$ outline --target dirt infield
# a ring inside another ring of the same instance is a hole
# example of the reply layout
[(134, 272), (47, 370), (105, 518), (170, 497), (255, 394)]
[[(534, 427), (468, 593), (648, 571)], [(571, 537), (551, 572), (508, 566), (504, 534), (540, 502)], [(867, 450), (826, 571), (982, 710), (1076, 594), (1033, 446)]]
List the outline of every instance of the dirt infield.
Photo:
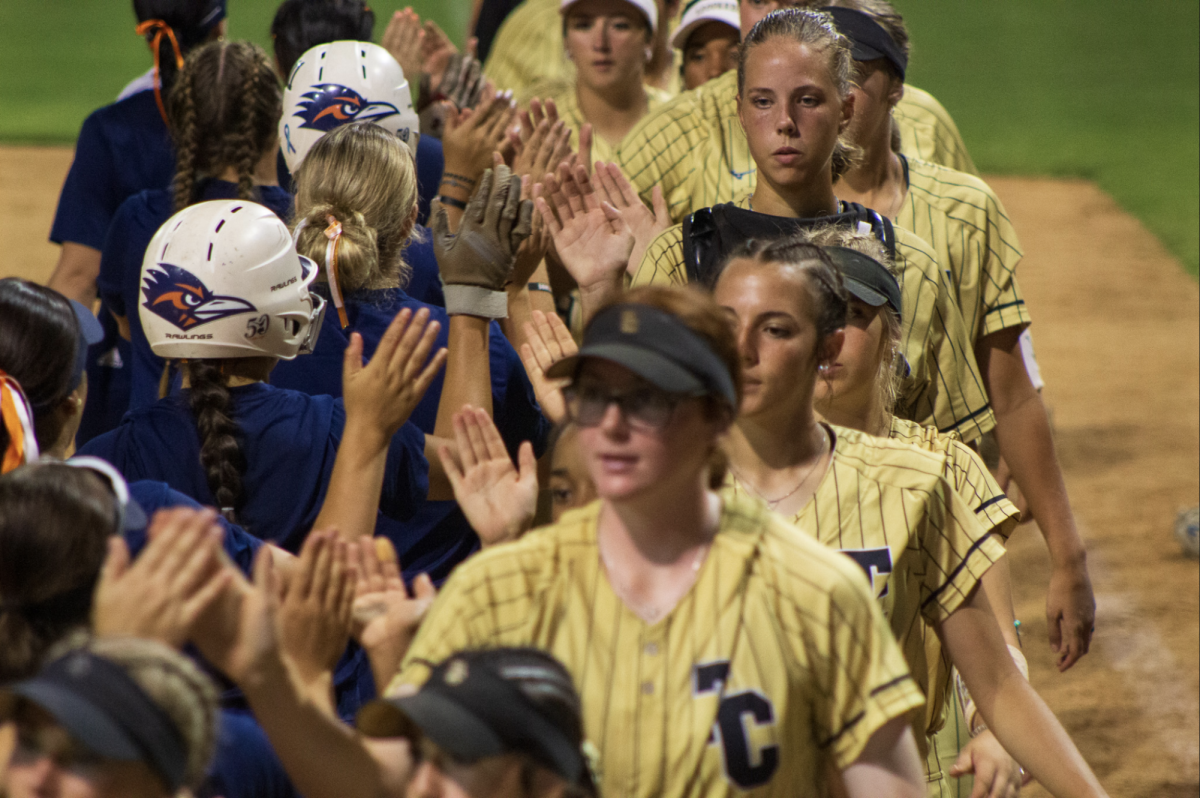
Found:
[[(1043, 609), (1048, 566), (1044, 544), (1032, 524), (1017, 532), (1012, 548), (1017, 605), (1034, 684), (1057, 713), (1114, 798), (1179, 798), (1200, 795), (1200, 565), (1181, 556), (1171, 534), (1175, 511), (1200, 499), (1200, 290), (1146, 229), (1088, 181), (992, 179), (1011, 215), (1027, 252), (1019, 276), (1035, 322), (1034, 334), (1067, 481), (1086, 541), (1099, 605), (1096, 638), (1090, 655), (1062, 676), (1052, 668)], [(71, 152), (57, 149), (0, 149), (0, 205), (8, 230), (0, 272), (44, 281), (52, 269), (58, 249), (44, 242)], [(1022, 794), (1041, 797), (1047, 793), (1034, 786)]]

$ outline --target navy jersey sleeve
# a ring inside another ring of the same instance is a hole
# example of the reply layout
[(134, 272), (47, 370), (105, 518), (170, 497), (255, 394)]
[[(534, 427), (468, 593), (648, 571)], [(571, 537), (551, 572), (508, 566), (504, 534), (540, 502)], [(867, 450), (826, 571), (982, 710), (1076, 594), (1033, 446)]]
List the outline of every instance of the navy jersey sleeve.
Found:
[(101, 250), (111, 218), (123, 198), (119, 192), (120, 182), (114, 172), (115, 165), (109, 153), (99, 112), (94, 112), (84, 122), (77, 141), (74, 158), (63, 186), (49, 240), (56, 243), (73, 242)]
[(222, 710), (220, 714), (216, 750), (206, 783), (199, 793), (202, 798), (299, 798), (298, 794), (288, 778), (263, 729), (247, 711)]
[[(201, 509), (202, 505), (186, 495), (172, 489), (166, 483), (144, 480), (129, 484), (131, 497), (139, 503), (149, 519), (157, 510), (175, 507), (184, 507), (192, 509)], [(224, 529), (223, 544), (225, 552), (236, 565), (247, 575), (251, 575), (254, 558), (264, 542), (218, 515), (216, 522)], [(136, 558), (146, 543), (146, 530), (131, 530), (124, 534), (132, 556)]]
[(416, 152), (416, 159), (418, 187), (418, 224), (423, 225), (427, 224), (430, 212), (430, 203), (437, 194), (444, 168), (444, 155), (442, 142), (432, 136), (420, 136)]
[(432, 233), (429, 227), (421, 228), (419, 237), (406, 248), (403, 254), (404, 259), (411, 269), (409, 281), (405, 288), (405, 292), (408, 296), (421, 302), (439, 307), (445, 307), (444, 295), (432, 242)]
[(514, 457), (521, 442), (528, 440), (533, 444), (535, 454), (539, 457), (543, 454), (552, 426), (542, 413), (531, 384), (518, 355), (513, 347), (503, 335), (498, 324), (493, 322), (490, 337), (490, 358), (492, 373), (494, 412), (495, 421), (509, 451)]
[(139, 276), (147, 240), (136, 231), (138, 216), (137, 207), (142, 204), (142, 195), (134, 195), (121, 204), (113, 217), (103, 242), (100, 271), (97, 281), (97, 289), (107, 308), (113, 313), (120, 316), (128, 316), (130, 311), (127, 305), (127, 289), (131, 271), (136, 271)]
[(425, 433), (408, 421), (393, 438), (387, 457), (380, 506), (380, 511), (388, 517), (403, 521), (411, 518), (426, 499), (429, 487), (428, 462), (424, 454)]

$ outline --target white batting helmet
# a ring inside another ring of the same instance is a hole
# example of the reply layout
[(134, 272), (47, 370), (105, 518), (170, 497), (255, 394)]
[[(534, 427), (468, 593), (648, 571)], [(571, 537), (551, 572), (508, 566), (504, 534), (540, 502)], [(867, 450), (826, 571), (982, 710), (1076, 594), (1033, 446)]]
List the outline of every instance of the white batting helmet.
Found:
[(740, 20), (737, 0), (692, 0), (685, 5), (679, 26), (673, 34), (671, 40), (671, 46), (676, 49), (685, 49), (689, 38), (696, 29), (708, 22), (713, 21), (724, 23), (736, 31), (740, 31)]
[(298, 254), (286, 225), (266, 206), (243, 200), (221, 200), (198, 203), (178, 212), (158, 229), (144, 256), (139, 297), (139, 319), (153, 353), (164, 358), (234, 358), (267, 356), (288, 359), (310, 351), (321, 327), (325, 301), (308, 290), (318, 271), (315, 262)]
[(408, 83), (399, 64), (384, 48), (369, 42), (337, 41), (316, 46), (305, 52), (295, 64), (285, 89), (282, 116), (279, 127), (280, 146), (289, 170), (294, 174), (309, 150), (325, 134), (348, 122), (369, 121), (394, 133), (406, 143), (415, 157), (419, 134), (419, 120), (413, 106)]

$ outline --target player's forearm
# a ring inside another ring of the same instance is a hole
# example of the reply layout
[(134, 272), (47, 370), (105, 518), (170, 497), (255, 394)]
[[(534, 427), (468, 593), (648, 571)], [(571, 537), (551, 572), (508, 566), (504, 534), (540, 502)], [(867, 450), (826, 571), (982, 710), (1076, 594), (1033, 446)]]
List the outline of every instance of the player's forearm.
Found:
[(450, 316), (448, 336), (448, 353), (442, 392), (440, 398), (434, 433), (438, 437), (454, 439), (453, 415), (467, 404), (480, 408), (492, 415), (492, 402), (489, 349), (490, 319), (462, 314)]
[(941, 624), (939, 631), (952, 662), (958, 669), (986, 724), (1007, 751), (1056, 798), (1092, 798), (1107, 795), (1057, 719), (1019, 671), (1010, 656), (984, 592), (976, 588), (963, 606)]
[(606, 305), (618, 299), (624, 291), (623, 272), (612, 279), (606, 279), (587, 286), (580, 286), (580, 297), (582, 318), (585, 325), (597, 311)]
[(315, 529), (337, 529), (340, 535), (348, 539), (374, 536), (377, 512), (380, 503), (388, 449), (390, 441), (377, 430), (351, 416), (347, 420), (324, 501), (314, 525)]
[(377, 763), (354, 732), (336, 719), (325, 714), (298, 690), (282, 662), (276, 659), (241, 685), (258, 721), (265, 731), (285, 770), (300, 793), (310, 798), (379, 798), (383, 792), (383, 779)]
[(101, 252), (89, 246), (73, 242), (64, 242), (55, 269), (48, 282), (48, 287), (90, 308), (97, 295), (96, 281), (100, 272)]
[(926, 784), (912, 728), (906, 716), (901, 716), (890, 721), (873, 734), (859, 758), (841, 773), (840, 784), (835, 778), (831, 794), (850, 798), (921, 798), (926, 795)]
[(980, 581), (980, 588), (985, 594), (990, 608), (996, 620), (1005, 643), (1020, 649), (1021, 645), (1015, 626), (1015, 612), (1013, 604), (1009, 556), (1001, 558), (989, 568)]

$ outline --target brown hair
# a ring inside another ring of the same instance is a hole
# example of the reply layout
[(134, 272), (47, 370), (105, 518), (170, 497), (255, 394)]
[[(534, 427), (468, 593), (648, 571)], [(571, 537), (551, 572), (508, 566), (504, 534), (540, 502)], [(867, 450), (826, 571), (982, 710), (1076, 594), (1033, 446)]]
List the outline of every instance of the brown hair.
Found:
[[(852, 86), (853, 64), (849, 40), (838, 32), (830, 13), (801, 8), (789, 8), (775, 11), (760, 20), (745, 36), (739, 49), (737, 78), (739, 98), (744, 91), (747, 61), (751, 50), (780, 36), (827, 54), (829, 71), (837, 90), (839, 102), (849, 95)], [(835, 181), (851, 167), (859, 154), (860, 150), (841, 135), (838, 135), (832, 156), (832, 176)]]
[[(403, 250), (413, 238), (418, 191), (415, 165), (409, 148), (389, 131), (371, 123), (351, 123), (338, 128), (319, 139), (306, 156), (295, 175), (297, 224), (304, 224), (297, 241), (297, 252), (324, 265), (328, 239), (324, 234), (331, 216), (341, 224), (343, 233), (338, 243), (337, 266), (339, 286), (345, 294), (359, 290), (395, 287), (407, 283), (411, 269), (402, 259)], [(323, 268), (318, 279), (326, 280)]]
[[(902, 332), (900, 318), (887, 304), (879, 307), (879, 313), (883, 326), (875, 385), (881, 408), (889, 417), (893, 412), (899, 393), (901, 377), (901, 367), (904, 362), (901, 347)], [(884, 245), (873, 235), (834, 225), (825, 225), (805, 231), (802, 235), (809, 242), (822, 246), (840, 246), (852, 249), (877, 261), (895, 275), (896, 268)]]
[[(846, 8), (858, 11), (868, 15), (887, 32), (907, 61), (911, 52), (911, 40), (902, 16), (888, 0), (830, 0), (829, 6)], [(888, 61), (887, 68), (897, 77), (894, 66)]]
[(93, 472), (57, 463), (38, 463), (20, 467), (0, 478), (0, 676), (0, 683), (27, 677), (36, 671), (53, 645), (72, 631), (88, 625), (93, 589), (105, 557), (108, 537), (117, 533), (115, 500), (110, 488)]
[[(677, 318), (687, 328), (706, 342), (728, 370), (732, 379), (737, 403), (740, 407), (743, 391), (741, 361), (736, 340), (725, 315), (708, 293), (696, 287), (643, 286), (624, 293), (608, 304), (643, 304), (666, 312)], [(709, 485), (713, 490), (723, 486), (728, 466), (728, 458), (721, 447), (715, 446), (709, 461)], [(738, 411), (738, 407), (728, 407), (724, 401), (709, 395), (705, 399), (709, 417), (716, 419), (726, 415), (731, 421)]]
[(217, 174), (227, 167), (235, 167), (238, 177), (239, 199), (254, 200), (253, 170), (263, 155), (276, 147), (278, 121), (282, 113), (282, 90), (269, 58), (261, 48), (249, 42), (215, 41), (198, 48), (189, 55), (168, 96), (166, 106), (177, 162), (174, 184), (175, 212), (194, 202), (195, 184), (200, 177)]

